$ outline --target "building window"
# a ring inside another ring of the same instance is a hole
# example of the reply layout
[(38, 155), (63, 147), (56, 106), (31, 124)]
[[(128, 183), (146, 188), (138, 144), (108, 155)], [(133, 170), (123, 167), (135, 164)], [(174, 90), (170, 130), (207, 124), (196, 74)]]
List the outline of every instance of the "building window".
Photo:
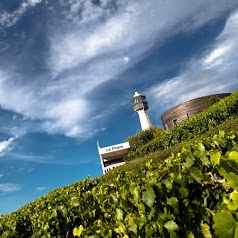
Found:
[(178, 123), (178, 120), (176, 119), (173, 120), (173, 124), (175, 127)]
[(188, 119), (190, 119), (190, 115), (188, 111), (186, 114)]

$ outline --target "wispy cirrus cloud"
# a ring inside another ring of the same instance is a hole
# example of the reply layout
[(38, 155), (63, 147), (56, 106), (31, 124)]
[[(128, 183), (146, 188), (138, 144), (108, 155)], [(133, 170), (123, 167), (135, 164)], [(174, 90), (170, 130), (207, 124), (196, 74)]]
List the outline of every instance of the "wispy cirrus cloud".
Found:
[(67, 8), (67, 10), (63, 11), (63, 14), (66, 19), (73, 22), (74, 24), (79, 25), (87, 24), (91, 22), (99, 21), (104, 18), (106, 18), (117, 11), (120, 7), (128, 3), (128, 1), (126, 0), (115, 1), (113, 0), (102, 0), (99, 2), (88, 1), (80, 0), (60, 0), (61, 5), (65, 8)]
[(14, 140), (14, 138), (12, 137), (7, 140), (1, 141), (0, 144), (0, 157), (4, 155), (4, 154), (12, 149), (12, 144)]
[(8, 50), (10, 46), (6, 43), (5, 42), (1, 42), (0, 40), (0, 53), (1, 53)]
[(3, 193), (7, 193), (19, 191), (22, 189), (22, 186), (18, 184), (12, 183), (8, 182), (10, 183), (0, 183), (0, 192)]
[(237, 31), (238, 23), (238, 11), (235, 11), (227, 21), (223, 30), (216, 39), (214, 44), (205, 52), (201, 58), (193, 58), (179, 75), (168, 80), (149, 89), (147, 92), (153, 99), (154, 104), (152, 108), (155, 108), (156, 102), (160, 101), (160, 104), (167, 108), (184, 101), (194, 98), (215, 93), (230, 92), (232, 88), (238, 88), (238, 69), (237, 65), (238, 57), (238, 46), (237, 39), (238, 35)]
[[(95, 5), (92, 1), (83, 1), (79, 0), (69, 1), (60, 0), (61, 4), (68, 7), (62, 14), (60, 20), (59, 15), (51, 14), (47, 25), (45, 38), (48, 40), (42, 60), (47, 68), (44, 72), (33, 76), (18, 72), (17, 65), (15, 70), (0, 69), (0, 100), (3, 107), (38, 120), (38, 128), (49, 133), (62, 134), (72, 137), (86, 138), (92, 136), (101, 119), (114, 109), (101, 109), (99, 103), (91, 100), (97, 88), (116, 79), (120, 75), (142, 59), (146, 53), (155, 45), (160, 45), (168, 38), (180, 32), (189, 32), (195, 30), (234, 8), (238, 5), (236, 1), (230, 1), (230, 5), (225, 1), (208, 1), (203, 0), (192, 4), (187, 0), (179, 1), (181, 2), (152, 0), (143, 2), (133, 1), (116, 1), (104, 0)], [(164, 93), (170, 92), (169, 88), (179, 80), (186, 82), (194, 75), (192, 69), (164, 84)], [(28, 1), (26, 6), (34, 6), (40, 1)], [(19, 19), (20, 14), (16, 14), (12, 19)], [(9, 94), (14, 91), (10, 99)], [(32, 66), (38, 68), (38, 64)], [(123, 84), (123, 78), (119, 82)], [(160, 90), (158, 95), (162, 95)], [(194, 90), (193, 86), (190, 91)]]
[(50, 154), (46, 155), (37, 156), (37, 155), (26, 154), (18, 152), (10, 152), (8, 155), (8, 160), (19, 160), (26, 161), (39, 164), (58, 164), (69, 165), (86, 164), (92, 162), (89, 160), (86, 161), (82, 159), (81, 160), (77, 159), (78, 160), (72, 160), (68, 159), (64, 160), (56, 159), (52, 156)]
[(18, 9), (12, 12), (6, 11), (0, 11), (0, 27), (10, 27), (16, 23), (27, 11), (29, 8), (33, 7), (41, 2), (41, 0), (29, 0), (22, 2)]
[[(222, 0), (218, 5), (214, 6), (214, 2), (201, 1), (197, 3), (192, 4), (189, 9), (185, 7), (189, 3), (185, 0), (181, 1), (178, 4), (173, 1), (158, 1), (152, 0), (141, 3), (135, 1), (125, 2), (122, 4), (116, 3), (117, 8), (113, 15), (109, 15), (105, 19), (95, 23), (94, 19), (89, 20), (87, 16), (82, 16), (77, 22), (83, 24), (85, 20), (93, 24), (86, 29), (75, 25), (70, 22), (69, 27), (64, 28), (64, 35), (62, 35), (62, 29), (58, 30), (56, 26), (49, 37), (50, 41), (50, 49), (49, 66), (55, 75), (65, 70), (73, 68), (77, 66), (83, 65), (93, 59), (97, 62), (101, 60), (100, 56), (104, 56), (106, 53), (108, 59), (115, 59), (115, 55), (118, 61), (124, 57), (124, 53), (136, 59), (153, 45), (154, 41), (160, 39), (160, 43), (170, 36), (182, 31), (191, 31), (200, 27), (219, 16), (236, 4), (232, 0), (229, 6)], [(78, 8), (76, 13), (82, 13), (94, 8), (99, 8), (99, 6), (91, 3), (80, 10)], [(81, 6), (85, 1), (78, 0), (68, 4)], [(101, 8), (102, 14), (111, 8)], [(120, 63), (115, 69), (124, 70), (124, 68), (120, 69)], [(72, 10), (69, 10), (68, 14), (71, 14)], [(157, 24), (150, 24), (155, 22)]]
[(39, 191), (45, 190), (49, 188), (42, 186), (38, 187), (36, 187), (36, 190)]

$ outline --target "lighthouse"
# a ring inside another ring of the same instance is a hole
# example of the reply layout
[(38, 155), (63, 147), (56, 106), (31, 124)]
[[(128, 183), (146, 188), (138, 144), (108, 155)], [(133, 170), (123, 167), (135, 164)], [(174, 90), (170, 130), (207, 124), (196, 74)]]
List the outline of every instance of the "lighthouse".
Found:
[(134, 95), (135, 96), (131, 99), (131, 103), (132, 101), (134, 111), (138, 113), (141, 125), (142, 130), (146, 130), (152, 127), (152, 125), (150, 121), (149, 117), (147, 113), (148, 108), (148, 102), (146, 100), (146, 96), (139, 94), (136, 89)]

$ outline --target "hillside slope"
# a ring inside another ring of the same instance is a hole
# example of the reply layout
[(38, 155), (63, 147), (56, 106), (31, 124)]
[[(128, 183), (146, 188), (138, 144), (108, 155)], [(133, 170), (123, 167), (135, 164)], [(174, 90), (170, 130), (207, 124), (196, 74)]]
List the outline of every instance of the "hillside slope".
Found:
[[(145, 155), (113, 170), (100, 178), (88, 178), (69, 186), (57, 189), (42, 197), (26, 205), (17, 211), (0, 217), (0, 238), (16, 237), (126, 237), (214, 237), (227, 238), (238, 237), (238, 125), (238, 100), (237, 91), (225, 102), (220, 102), (212, 107), (218, 111), (210, 117), (210, 121), (216, 121), (214, 128), (202, 134), (193, 134), (193, 139), (185, 140), (181, 143), (173, 143), (162, 150), (144, 150), (159, 142), (160, 137), (142, 146)], [(182, 133), (191, 134), (180, 125), (177, 130), (169, 133)], [(226, 105), (224, 110), (220, 105)], [(188, 127), (194, 131), (199, 130)], [(185, 128), (189, 126), (185, 122)]]

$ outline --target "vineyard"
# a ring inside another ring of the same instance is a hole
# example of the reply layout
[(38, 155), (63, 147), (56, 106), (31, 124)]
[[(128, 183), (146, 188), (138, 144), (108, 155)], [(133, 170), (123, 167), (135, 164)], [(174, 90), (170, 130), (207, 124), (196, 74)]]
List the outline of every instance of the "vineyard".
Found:
[[(214, 237), (223, 238), (229, 238), (238, 237), (238, 121), (237, 117), (238, 109), (238, 90), (230, 96), (215, 104), (197, 118), (180, 125), (172, 131), (165, 133), (170, 135), (170, 143), (163, 147), (158, 142), (160, 138), (155, 138), (130, 153), (133, 160), (125, 165), (115, 169), (100, 178), (86, 178), (82, 181), (69, 186), (57, 189), (10, 214), (4, 215), (0, 218), (0, 237), (5, 238), (23, 237), (28, 238), (49, 238), (54, 237), (58, 238), (89, 237), (93, 238), (102, 237), (142, 237), (169, 237), (210, 238)], [(206, 115), (210, 115), (210, 127), (204, 131), (200, 127), (201, 125), (198, 118), (206, 118)], [(134, 159), (135, 153), (140, 153), (139, 159)], [(146, 150), (153, 144), (153, 150)]]
[(132, 149), (129, 153), (126, 159), (129, 161), (143, 157), (149, 153), (154, 152), (158, 150), (163, 150), (170, 147), (192, 139), (197, 136), (201, 135), (211, 130), (226, 121), (230, 119), (238, 117), (238, 90), (232, 94), (209, 107), (208, 109), (193, 117), (177, 125), (176, 127), (169, 131), (155, 131), (156, 136), (152, 137), (151, 133), (147, 133), (146, 138), (141, 138), (146, 133), (141, 133), (141, 135), (135, 137), (136, 140), (141, 139), (139, 145), (135, 147), (133, 145), (138, 143), (133, 140), (133, 137), (129, 137), (128, 140), (132, 144)]

